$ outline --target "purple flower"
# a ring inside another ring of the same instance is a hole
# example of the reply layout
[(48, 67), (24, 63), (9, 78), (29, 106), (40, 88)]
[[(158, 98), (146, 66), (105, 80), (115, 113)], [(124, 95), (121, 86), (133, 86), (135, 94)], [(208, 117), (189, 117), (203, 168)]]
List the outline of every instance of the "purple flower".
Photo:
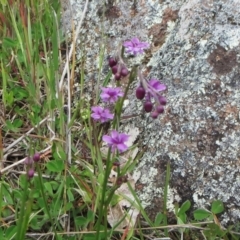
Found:
[(150, 102), (153, 97), (155, 101), (160, 103), (159, 101), (160, 97), (163, 98), (160, 93), (161, 92), (165, 90), (166, 90), (166, 85), (162, 84), (159, 80), (155, 79), (151, 79), (148, 81), (144, 79), (141, 79), (141, 84), (145, 90), (147, 94), (146, 95), (146, 99)]
[(117, 132), (116, 130), (112, 130), (109, 137), (109, 135), (104, 135), (102, 138), (103, 141), (107, 143), (110, 148), (111, 146), (111, 150), (113, 153), (116, 149), (120, 151), (118, 152), (123, 152), (127, 150), (128, 147), (127, 146), (125, 143), (128, 139), (130, 137), (126, 134)]
[(122, 88), (116, 87), (117, 88), (107, 87), (108, 88), (102, 87), (102, 92), (100, 96), (102, 100), (102, 101), (106, 102), (115, 103), (118, 99), (118, 98), (123, 96), (123, 93), (121, 89)]
[(166, 85), (160, 83), (159, 80), (153, 79), (151, 79), (148, 83), (152, 88), (159, 92), (159, 91), (163, 91), (166, 90)]
[(141, 41), (137, 38), (135, 37), (133, 38), (129, 41), (124, 42), (123, 45), (126, 49), (127, 53), (129, 53), (135, 55), (143, 53), (143, 50), (149, 48), (150, 44), (146, 42), (139, 42)]
[(159, 80), (155, 79), (150, 79), (149, 81), (144, 78), (140, 70), (138, 72), (138, 76), (140, 80), (140, 85), (136, 90), (136, 97), (141, 100), (145, 98), (144, 108), (146, 112), (152, 112), (151, 116), (154, 118), (157, 118), (157, 115), (162, 113), (164, 112), (164, 108), (163, 106), (167, 104), (166, 98), (161, 95), (161, 92), (167, 89), (166, 85), (162, 84)]
[(109, 109), (104, 109), (103, 107), (99, 106), (94, 106), (91, 108), (92, 112), (91, 117), (95, 120), (97, 121), (106, 122), (112, 119), (113, 119), (114, 115), (110, 113)]

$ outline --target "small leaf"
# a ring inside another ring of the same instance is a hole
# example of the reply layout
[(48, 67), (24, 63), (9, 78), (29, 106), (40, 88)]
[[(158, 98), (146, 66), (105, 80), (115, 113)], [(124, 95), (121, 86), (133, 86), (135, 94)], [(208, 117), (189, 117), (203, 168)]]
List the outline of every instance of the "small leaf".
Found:
[(87, 218), (88, 222), (90, 222), (94, 220), (94, 212), (92, 210), (88, 210), (87, 214)]
[(14, 40), (10, 38), (5, 37), (5, 39), (4, 37), (2, 43), (4, 47), (9, 48), (13, 48), (18, 46), (18, 41), (16, 40)]
[(17, 232), (17, 226), (12, 226), (8, 227), (6, 231), (5, 236), (7, 239), (13, 239), (13, 236), (15, 236)]
[(193, 214), (194, 214), (195, 221), (196, 220), (202, 220), (208, 218), (211, 214), (212, 213), (204, 209), (198, 209), (196, 210), (195, 210)]
[(21, 127), (23, 123), (24, 122), (20, 119), (14, 119), (13, 124), (14, 127), (17, 128)]
[(75, 220), (76, 226), (80, 227), (86, 225), (88, 223), (86, 218), (82, 216), (79, 216), (75, 218)]
[(216, 214), (220, 213), (224, 211), (224, 206), (222, 201), (218, 200), (217, 200), (213, 202), (211, 208), (211, 213), (212, 211), (215, 215)]
[(53, 160), (49, 162), (46, 164), (48, 170), (52, 172), (60, 172), (64, 170), (64, 161), (60, 160)]
[(184, 213), (180, 214), (179, 213), (177, 219), (181, 219), (182, 225), (184, 222), (184, 225), (187, 221), (187, 215)]
[(47, 182), (45, 182), (44, 185), (46, 189), (50, 195), (51, 196), (53, 196), (53, 193), (51, 183)]
[(164, 218), (164, 214), (163, 214), (159, 212), (156, 216), (155, 218), (154, 225), (156, 227), (160, 226), (160, 225), (162, 222)]
[(180, 208), (178, 212), (178, 215), (182, 215), (183, 214), (187, 211), (188, 211), (191, 206), (191, 202), (188, 200), (184, 202)]
[(72, 193), (71, 189), (68, 189), (67, 192), (68, 197), (68, 201), (72, 202), (75, 198), (74, 197), (73, 193)]

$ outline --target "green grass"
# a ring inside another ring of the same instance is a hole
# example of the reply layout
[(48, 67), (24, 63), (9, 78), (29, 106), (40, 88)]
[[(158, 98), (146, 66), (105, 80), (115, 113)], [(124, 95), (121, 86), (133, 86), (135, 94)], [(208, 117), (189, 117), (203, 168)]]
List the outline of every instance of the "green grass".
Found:
[[(105, 125), (94, 123), (90, 117), (91, 101), (95, 104), (99, 103), (100, 86), (106, 86), (111, 77), (111, 71), (102, 80), (101, 71), (105, 58), (103, 45), (99, 54), (97, 89), (90, 102), (84, 95), (85, 82), (84, 67), (84, 55), (80, 61), (75, 56), (75, 42), (67, 43), (60, 29), (60, 5), (58, 1), (43, 0), (13, 1), (2, 0), (0, 8), (0, 33), (1, 37), (0, 52), (0, 86), (2, 103), (0, 103), (0, 152), (1, 168), (0, 191), (0, 239), (31, 239), (36, 236), (46, 239), (82, 239), (86, 240), (97, 239), (150, 239), (154, 236), (159, 237), (170, 236), (174, 239), (198, 239), (192, 236), (210, 239), (238, 239), (237, 234), (228, 229), (223, 229), (218, 221), (217, 214), (223, 213), (223, 204), (219, 201), (214, 201), (210, 210), (200, 209), (195, 211), (192, 218), (188, 217), (187, 212), (192, 204), (188, 201), (176, 208), (176, 225), (168, 225), (167, 198), (170, 176), (170, 162), (167, 167), (166, 181), (164, 195), (164, 204), (162, 213), (158, 213), (155, 220), (151, 220), (143, 208), (132, 185), (124, 177), (133, 170), (142, 153), (133, 158), (129, 157), (123, 168), (116, 167), (115, 163), (121, 156), (102, 150), (102, 136), (110, 129), (119, 127), (124, 99), (127, 95), (131, 82), (136, 80), (136, 67), (132, 69), (124, 97), (115, 105), (115, 118), (107, 130)], [(122, 214), (115, 226), (110, 227), (107, 217), (108, 213), (123, 198), (129, 201), (130, 205), (141, 214), (134, 226), (130, 224), (132, 216), (127, 211)], [(26, 157), (31, 156), (37, 152), (41, 153), (41, 160), (34, 164), (35, 176), (30, 180), (26, 173), (29, 169), (24, 163)], [(115, 191), (120, 187), (117, 181), (109, 181), (109, 177), (112, 170), (117, 172), (117, 180), (127, 185), (132, 198)], [(80, 78), (78, 83), (80, 88), (80, 100), (76, 96), (73, 85), (76, 81), (75, 68), (80, 64)], [(119, 228), (120, 224), (126, 220), (129, 224), (123, 229)], [(72, 52), (71, 57), (67, 62), (67, 55)], [(147, 222), (147, 227), (143, 227), (142, 222)]]

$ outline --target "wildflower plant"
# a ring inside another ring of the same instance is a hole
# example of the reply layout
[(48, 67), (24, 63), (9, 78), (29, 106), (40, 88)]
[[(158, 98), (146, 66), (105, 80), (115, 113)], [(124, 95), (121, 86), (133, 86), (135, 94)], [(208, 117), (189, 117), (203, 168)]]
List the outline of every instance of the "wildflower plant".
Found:
[[(1, 218), (6, 219), (11, 215), (16, 216), (16, 221), (7, 223), (0, 231), (0, 236), (4, 236), (8, 239), (26, 239), (26, 234), (35, 231), (41, 234), (53, 233), (53, 239), (66, 239), (62, 235), (66, 234), (68, 229), (79, 231), (86, 229), (97, 232), (91, 239), (107, 239), (109, 234), (108, 230), (107, 219), (109, 208), (117, 200), (116, 190), (128, 180), (127, 175), (136, 163), (139, 157), (129, 158), (126, 164), (122, 166), (121, 159), (127, 152), (135, 147), (128, 144), (129, 135), (120, 128), (123, 112), (123, 102), (127, 98), (130, 85), (135, 81), (139, 81), (139, 88), (142, 87), (142, 100), (150, 102), (155, 106), (151, 107), (160, 113), (160, 106), (164, 106), (164, 100), (162, 96), (163, 86), (156, 81), (140, 79), (136, 66), (131, 67), (127, 62), (127, 56), (141, 54), (151, 45), (136, 38), (122, 42), (120, 48), (108, 59), (109, 73), (97, 89), (97, 94), (93, 94), (90, 100), (84, 97), (84, 66), (80, 72), (80, 91), (81, 99), (77, 99), (75, 107), (72, 90), (75, 78), (76, 58), (75, 41), (69, 56), (61, 57), (62, 42), (63, 38), (58, 28), (60, 8), (57, 1), (37, 1), (6, 1), (7, 7), (1, 7), (1, 24), (5, 25), (0, 30), (3, 36), (0, 59), (2, 82), (0, 82), (3, 106), (4, 126), (0, 131), (0, 141), (12, 135), (20, 137), (7, 147), (0, 147), (0, 155), (3, 159), (17, 149), (19, 141), (21, 150), (24, 146), (29, 157), (24, 156), (18, 162), (1, 169), (1, 176), (5, 178), (4, 174), (18, 165), (19, 177), (15, 182), (11, 179), (8, 184), (4, 179), (0, 184), (0, 194), (4, 201), (0, 201)], [(116, 180), (110, 182), (110, 174), (113, 170), (117, 172)], [(65, 59), (70, 59), (65, 63), (61, 77), (59, 74)], [(127, 82), (127, 86), (122, 86), (122, 79)], [(104, 59), (104, 54), (100, 54), (100, 58)]]
[[(120, 122), (123, 109), (123, 102), (127, 96), (130, 84), (136, 80), (140, 81), (136, 90), (136, 98), (144, 101), (144, 108), (146, 112), (151, 112), (151, 118), (157, 118), (164, 110), (163, 108), (166, 104), (166, 99), (162, 96), (162, 92), (166, 90), (166, 86), (156, 79), (152, 79), (148, 80), (144, 78), (140, 70), (137, 71), (135, 66), (129, 73), (129, 69), (122, 55), (123, 51), (119, 49), (116, 54), (108, 59), (108, 63), (114, 78), (112, 81), (112, 86), (101, 87), (100, 100), (99, 105), (91, 107), (92, 112), (91, 117), (94, 121), (99, 121), (102, 123), (109, 121), (111, 125), (109, 133), (102, 135), (101, 139), (109, 148), (107, 156), (103, 183), (102, 188), (102, 203), (99, 210), (99, 216), (97, 224), (97, 234), (96, 239), (98, 239), (100, 235), (100, 223), (102, 218), (105, 219), (105, 225), (104, 229), (107, 229), (106, 220), (108, 209), (108, 205), (104, 204), (110, 202), (116, 189), (119, 188), (123, 181), (117, 181), (113, 187), (109, 189), (107, 185), (111, 169), (115, 167), (120, 154), (122, 154), (129, 149), (127, 142), (129, 137), (126, 133), (119, 131)], [(125, 48), (126, 52), (134, 55), (141, 54), (151, 45), (145, 42), (141, 42), (138, 38), (134, 37), (134, 38), (123, 43), (123, 48)], [(128, 77), (128, 83), (124, 93), (123, 92), (121, 86), (121, 79)], [(118, 167), (118, 174), (117, 179), (126, 179), (125, 174), (127, 174)]]

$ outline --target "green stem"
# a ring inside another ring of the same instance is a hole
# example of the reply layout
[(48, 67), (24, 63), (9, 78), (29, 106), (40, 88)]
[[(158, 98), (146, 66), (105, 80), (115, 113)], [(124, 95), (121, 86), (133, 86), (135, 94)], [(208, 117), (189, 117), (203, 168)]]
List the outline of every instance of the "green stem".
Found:
[[(105, 199), (107, 188), (108, 179), (111, 171), (112, 164), (110, 159), (111, 157), (111, 150), (109, 147), (107, 158), (106, 164), (106, 168), (104, 178), (102, 190), (102, 197), (101, 197), (99, 213), (98, 219), (96, 224), (97, 228), (97, 231), (96, 240), (99, 240), (100, 232), (101, 223), (103, 216), (105, 219), (107, 218), (106, 211), (107, 206), (105, 204)], [(107, 229), (107, 225), (105, 220), (104, 223), (104, 227), (105, 237), (106, 235)]]
[[(42, 178), (41, 173), (41, 171), (38, 165), (37, 166), (38, 177), (40, 184), (40, 188), (42, 196), (44, 201), (45, 209), (47, 213), (49, 219), (51, 223), (52, 228), (54, 225), (54, 223), (52, 217), (48, 208), (48, 207), (44, 191), (43, 186)], [(56, 237), (54, 238), (59, 239), (57, 234), (55, 228), (53, 228), (54, 230), (53, 229), (55, 236)]]
[[(167, 164), (166, 175), (165, 185), (164, 192), (164, 204), (163, 208), (164, 220), (163, 218), (164, 222), (164, 226), (167, 226), (167, 202), (168, 190), (170, 178), (170, 164), (169, 160)], [(167, 227), (166, 229), (164, 229), (165, 236), (169, 236)]]
[(17, 225), (18, 226), (17, 235), (16, 234), (17, 239), (22, 240), (24, 240), (24, 231), (25, 227), (23, 225), (24, 222), (23, 221), (24, 216), (25, 212), (27, 199), (28, 183), (29, 183), (26, 175), (23, 177), (26, 177), (26, 183), (24, 185), (23, 193), (21, 203), (21, 207), (20, 214)]

